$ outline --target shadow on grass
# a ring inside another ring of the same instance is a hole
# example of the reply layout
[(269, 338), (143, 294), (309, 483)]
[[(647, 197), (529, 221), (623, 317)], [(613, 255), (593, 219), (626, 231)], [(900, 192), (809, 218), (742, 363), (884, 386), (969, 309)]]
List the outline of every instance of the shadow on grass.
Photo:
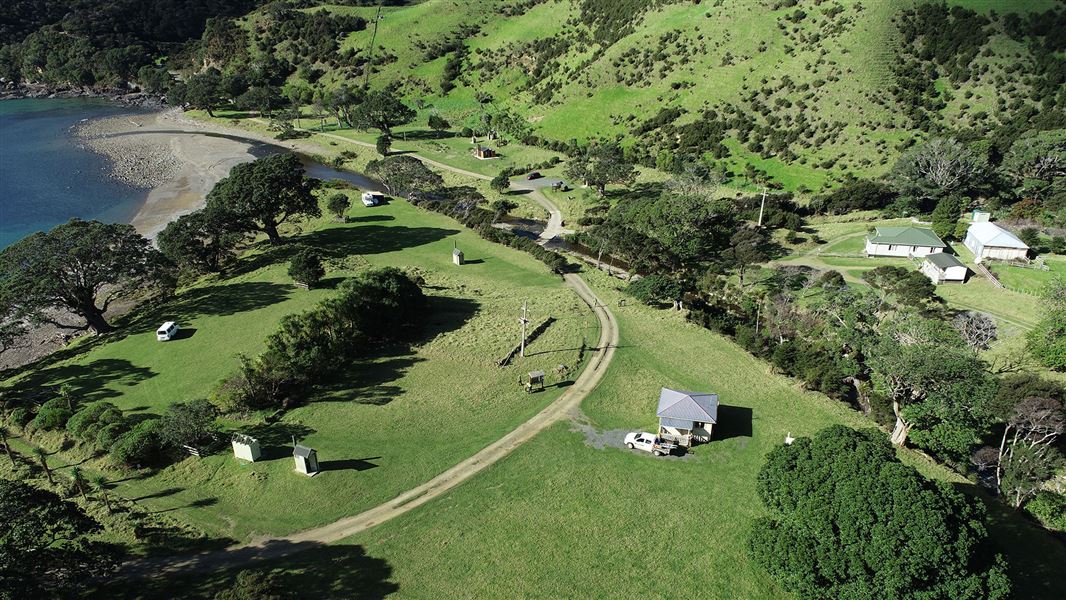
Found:
[(124, 599), (172, 598), (177, 599), (211, 599), (219, 592), (231, 587), (240, 572), (252, 570), (270, 574), (278, 588), (287, 593), (285, 597), (304, 598), (340, 598), (356, 600), (380, 600), (398, 591), (400, 587), (392, 581), (392, 567), (383, 559), (369, 556), (363, 547), (343, 544), (325, 545), (314, 542), (293, 542), (282, 540), (273, 540), (259, 546), (197, 554), (171, 561), (164, 559), (151, 559), (124, 566), (119, 575), (95, 590), (91, 596)]
[(725, 405), (718, 405), (718, 423), (713, 427), (712, 440), (723, 440), (738, 437), (752, 438), (752, 430), (753, 412), (751, 408)]
[(345, 223), (352, 224), (395, 221), (395, 217), (391, 215), (363, 215), (365, 216), (353, 217), (348, 217)]
[(459, 230), (430, 227), (387, 226), (371, 224), (352, 227), (338, 227), (313, 231), (300, 237), (299, 241), (303, 244), (316, 247), (327, 256), (340, 257), (355, 255), (378, 254), (398, 251), (431, 243), (459, 233)]
[(155, 499), (167, 497), (177, 494), (185, 490), (185, 488), (179, 487), (170, 487), (162, 490), (130, 499), (132, 502), (136, 502), (144, 500)]
[(375, 468), (380, 466), (369, 461), (381, 459), (383, 457), (377, 456), (358, 459), (346, 459), (326, 461), (320, 461), (319, 466), (321, 471), (339, 471), (346, 470), (363, 471)]
[(151, 511), (151, 514), (162, 514), (184, 509), (195, 508), (205, 508), (213, 506), (218, 503), (218, 498), (214, 497), (208, 497), (195, 500), (186, 505)]
[(68, 386), (73, 396), (81, 403), (86, 403), (121, 396), (123, 392), (107, 387), (109, 384), (115, 387), (131, 386), (156, 376), (157, 372), (145, 367), (139, 367), (124, 359), (98, 359), (86, 364), (63, 365), (32, 370), (9, 389), (9, 393), (16, 396), (23, 394), (37, 394), (41, 389), (56, 388), (62, 385)]

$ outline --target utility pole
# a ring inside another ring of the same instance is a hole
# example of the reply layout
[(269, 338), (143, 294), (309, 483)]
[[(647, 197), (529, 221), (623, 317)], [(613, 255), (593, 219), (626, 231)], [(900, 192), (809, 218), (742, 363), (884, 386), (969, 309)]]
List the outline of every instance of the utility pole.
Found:
[(522, 316), (520, 317), (521, 329), (520, 356), (524, 358), (525, 356), (526, 333), (527, 325), (529, 322), (527, 305), (526, 301), (523, 301), (522, 312)]
[(374, 28), (369, 48), (369, 53), (368, 60), (364, 68), (364, 89), (369, 89), (369, 79), (370, 71), (372, 67), (372, 63), (374, 51), (374, 45), (376, 41), (376, 37), (381, 16), (381, 11), (382, 7), (380, 3), (379, 4), (374, 22)]
[(762, 192), (762, 199), (760, 207), (759, 215), (758, 220), (758, 225), (761, 229), (762, 225), (765, 203), (768, 188), (765, 185)]

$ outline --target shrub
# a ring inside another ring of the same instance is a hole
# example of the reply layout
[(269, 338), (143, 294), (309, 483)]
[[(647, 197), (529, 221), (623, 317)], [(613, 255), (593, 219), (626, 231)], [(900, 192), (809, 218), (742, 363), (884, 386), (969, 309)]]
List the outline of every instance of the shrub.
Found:
[(42, 406), (33, 420), (33, 425), (34, 429), (47, 431), (63, 428), (72, 416), (72, 412), (64, 406), (63, 407), (51, 406)]
[(108, 452), (128, 430), (128, 425), (124, 422), (115, 422), (103, 426), (99, 430), (95, 438), (95, 445), (98, 450)]
[(327, 210), (338, 219), (342, 219), (350, 207), (351, 203), (347, 195), (340, 192), (329, 195), (326, 204)]
[(74, 437), (84, 441), (93, 441), (102, 427), (108, 424), (120, 422), (124, 419), (122, 413), (113, 403), (98, 400), (83, 407), (74, 414), (67, 423), (66, 428)]
[(1040, 491), (1033, 500), (1026, 504), (1025, 509), (1046, 528), (1061, 532), (1066, 532), (1066, 494), (1049, 491)]
[(298, 253), (292, 258), (288, 271), (288, 275), (296, 282), (310, 288), (318, 284), (325, 275), (325, 271), (320, 257), (316, 251), (309, 249), (305, 249)]
[(118, 464), (129, 467), (139, 467), (157, 463), (161, 457), (162, 445), (159, 434), (160, 430), (160, 419), (147, 419), (139, 423), (120, 437), (110, 450), (111, 457)]
[(11, 412), (9, 419), (11, 423), (20, 428), (25, 428), (34, 418), (34, 413), (29, 407), (18, 407)]

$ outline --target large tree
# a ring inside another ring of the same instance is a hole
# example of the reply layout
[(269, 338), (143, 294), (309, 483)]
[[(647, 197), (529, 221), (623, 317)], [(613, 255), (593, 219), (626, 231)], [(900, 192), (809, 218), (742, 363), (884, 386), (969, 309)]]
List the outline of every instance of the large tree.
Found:
[(754, 523), (749, 544), (751, 559), (764, 567), (782, 587), (802, 598), (909, 598), (996, 599), (1010, 597), (1010, 584), (1003, 559), (991, 553), (983, 506), (944, 483), (929, 480), (896, 459), (893, 449), (877, 431), (858, 431), (838, 425), (772, 450), (758, 476), (757, 492), (771, 514)]
[(156, 238), (159, 248), (169, 259), (183, 268), (201, 272), (219, 272), (227, 258), (231, 257), (239, 244), (245, 239), (244, 232), (236, 232), (229, 229), (224, 215), (219, 214), (218, 210), (204, 209), (180, 217), (168, 225)]
[(973, 461), (977, 466), (993, 471), (995, 490), (1012, 506), (1019, 508), (1039, 491), (1044, 481), (1050, 478), (1063, 459), (1054, 442), (1066, 429), (1066, 413), (1061, 402), (1057, 399), (1032, 396), (1018, 401), (1011, 409), (1005, 421), (998, 446), (990, 446), (983, 448), (974, 454)]
[(363, 129), (376, 128), (386, 135), (391, 136), (391, 129), (396, 126), (411, 122), (416, 115), (415, 111), (404, 104), (389, 91), (375, 91), (368, 93), (363, 101), (352, 111), (351, 120), (354, 126)]
[(317, 186), (317, 181), (305, 175), (304, 169), (296, 155), (289, 153), (268, 156), (252, 162), (235, 166), (227, 177), (218, 182), (207, 197), (206, 210), (213, 212), (223, 219), (228, 230), (242, 232), (264, 232), (272, 243), (280, 243), (282, 239), (278, 227), (291, 219), (321, 216), (321, 210), (313, 191)]
[(1048, 284), (1044, 294), (1044, 304), (1045, 314), (1042, 320), (1027, 334), (1029, 350), (1041, 363), (1050, 368), (1059, 371), (1066, 370), (1066, 279), (1061, 277)]
[(1004, 157), (1001, 168), (1012, 183), (1017, 194), (1022, 197), (1042, 200), (1050, 193), (1066, 194), (1066, 128), (1032, 133), (1016, 140)]
[(893, 168), (892, 178), (901, 194), (922, 201), (934, 201), (951, 194), (964, 194), (975, 187), (984, 174), (985, 165), (973, 152), (960, 142), (945, 138), (935, 138), (917, 146), (902, 156)]
[(626, 158), (620, 145), (616, 143), (605, 143), (590, 146), (580, 155), (570, 159), (564, 171), (567, 177), (582, 181), (588, 186), (594, 188), (599, 196), (604, 196), (607, 184), (617, 184), (628, 185), (634, 181), (637, 173), (632, 162)]
[(6, 599), (75, 597), (89, 579), (104, 577), (114, 566), (113, 560), (97, 545), (87, 540), (86, 536), (100, 529), (100, 525), (74, 504), (52, 493), (21, 482), (0, 479), (0, 520), (4, 525), (4, 531), (0, 536), (0, 598)]
[[(139, 294), (150, 288), (167, 288), (173, 283), (163, 255), (152, 247), (150, 242), (128, 225), (74, 219), (47, 232), (36, 233), (0, 251), (0, 296), (14, 303), (18, 315), (36, 322), (48, 322), (63, 328), (80, 329), (90, 328), (97, 333), (109, 332), (113, 328), (104, 318), (105, 313), (115, 300)], [(85, 320), (83, 325), (63, 323), (54, 314), (57, 309), (69, 311)]]
[(434, 191), (443, 186), (443, 179), (419, 160), (410, 156), (403, 155), (388, 157), (368, 162), (365, 173), (381, 182), (391, 194), (398, 195), (403, 193), (424, 192)]

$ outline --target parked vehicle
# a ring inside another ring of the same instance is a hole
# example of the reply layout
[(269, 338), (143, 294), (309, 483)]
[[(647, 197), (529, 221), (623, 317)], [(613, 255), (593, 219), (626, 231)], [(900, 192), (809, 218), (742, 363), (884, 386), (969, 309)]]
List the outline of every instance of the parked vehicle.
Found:
[(527, 180), (533, 180), (538, 179), (542, 177), (542, 174), (538, 171), (532, 171), (534, 172), (530, 172), (527, 176)]
[(649, 452), (656, 456), (662, 456), (670, 454), (678, 448), (677, 444), (665, 441), (650, 433), (644, 432), (633, 432), (626, 435), (624, 439), (625, 445), (630, 449), (636, 449)]
[(362, 202), (364, 206), (369, 207), (377, 206), (382, 203), (383, 197), (380, 193), (372, 192), (364, 192), (361, 197)]
[(161, 325), (157, 330), (157, 341), (169, 341), (175, 338), (179, 330), (179, 326), (173, 321), (168, 321)]

